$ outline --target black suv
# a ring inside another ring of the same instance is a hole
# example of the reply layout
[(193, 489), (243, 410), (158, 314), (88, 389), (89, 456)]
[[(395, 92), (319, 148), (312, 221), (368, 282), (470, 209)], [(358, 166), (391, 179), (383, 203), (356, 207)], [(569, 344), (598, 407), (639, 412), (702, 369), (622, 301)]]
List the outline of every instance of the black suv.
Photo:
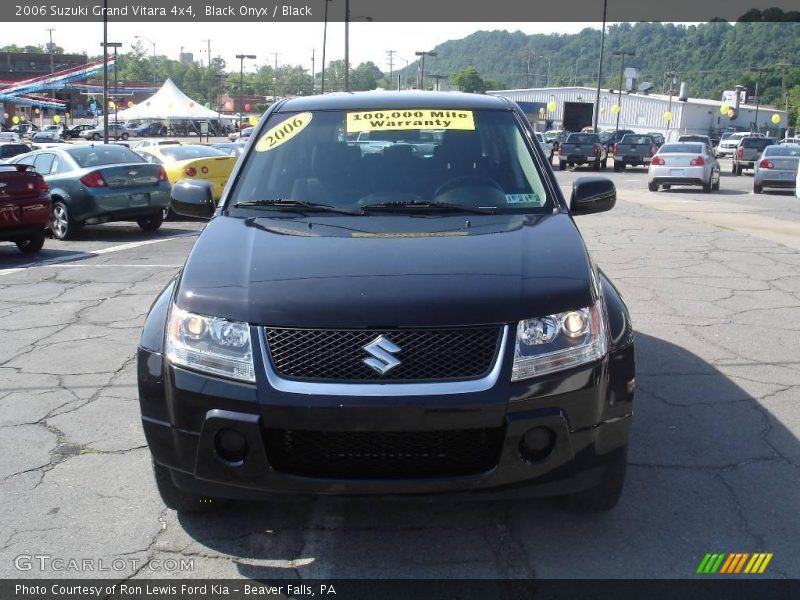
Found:
[[(208, 182), (184, 180), (173, 187), (172, 208), (180, 214), (210, 218), (180, 273), (156, 299), (144, 325), (138, 353), (138, 381), (142, 420), (160, 493), (168, 507), (189, 511), (217, 506), (226, 498), (267, 499), (272, 494), (421, 494), (469, 492), (487, 497), (562, 496), (568, 509), (607, 510), (615, 506), (623, 485), (634, 389), (634, 345), (629, 313), (616, 289), (591, 260), (572, 216), (612, 209), (616, 198), (613, 183), (597, 176), (577, 179), (567, 203), (521, 109), (505, 98), (457, 93), (385, 93), (298, 98), (274, 103), (257, 126), (217, 207)], [(376, 151), (354, 141), (362, 131), (385, 143)], [(419, 152), (420, 140), (433, 144), (431, 151)]]

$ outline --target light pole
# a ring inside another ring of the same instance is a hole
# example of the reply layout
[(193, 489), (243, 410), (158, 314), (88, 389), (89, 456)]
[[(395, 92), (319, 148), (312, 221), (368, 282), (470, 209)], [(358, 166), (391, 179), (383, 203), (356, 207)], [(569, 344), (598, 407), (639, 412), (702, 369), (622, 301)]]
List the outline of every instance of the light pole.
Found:
[[(397, 57), (405, 62), (405, 67), (404, 67), (406, 79), (407, 81), (408, 73), (409, 60), (404, 58), (401, 56), (397, 55)], [(400, 75), (398, 74), (398, 90), (399, 92), (401, 88), (400, 83)]]
[(420, 89), (424, 91), (424, 85), (425, 63), (425, 57), (428, 56), (434, 57), (438, 55), (437, 52), (431, 51), (418, 51), (414, 54), (421, 57), (420, 83)]
[[(114, 93), (115, 115), (115, 124), (116, 122), (116, 105), (118, 89), (117, 76), (117, 49), (123, 45), (117, 42), (110, 42), (104, 41), (102, 45), (104, 49), (104, 56), (107, 59), (108, 48), (114, 48), (114, 54), (115, 63), (114, 68)], [(103, 100), (104, 128), (104, 143), (108, 144), (108, 110), (109, 106), (108, 91), (107, 66), (106, 64), (104, 76), (104, 96)]]
[(108, 67), (107, 63), (108, 59), (107, 34), (108, 16), (108, 0), (103, 0), (103, 41), (101, 44), (103, 48), (103, 105), (104, 141), (106, 145), (108, 142), (108, 116), (107, 105), (108, 83)]
[(350, 0), (345, 0), (345, 49), (344, 64), (344, 91), (349, 93), (350, 89), (349, 70), (350, 72), (349, 49), (349, 25), (351, 20), (373, 21), (372, 17), (362, 16), (351, 19), (350, 14)]
[(322, 58), (321, 81), (321, 94), (325, 94), (325, 77), (326, 55), (327, 26), (328, 20), (328, 4), (333, 0), (325, 0), (324, 22), (323, 37)]
[(600, 95), (602, 75), (602, 68), (604, 53), (604, 43), (606, 22), (607, 10), (607, 0), (604, 0), (603, 17), (601, 36), (601, 40), (599, 57), (597, 82), (593, 121), (593, 126), (594, 132), (598, 132), (599, 105), (600, 103)]
[[(257, 59), (256, 55), (244, 54), (237, 54), (236, 58), (240, 60), (240, 75), (239, 98), (239, 111), (240, 117), (242, 116), (243, 106), (244, 101), (243, 100), (244, 95), (243, 92), (243, 63), (245, 59)], [(241, 117), (240, 122), (241, 124)]]
[(755, 120), (754, 124), (756, 133), (759, 133), (759, 127), (758, 120), (760, 104), (760, 96), (759, 89), (761, 86), (762, 76), (764, 72), (769, 69), (763, 67), (757, 68), (752, 66), (750, 70), (758, 72), (758, 77), (755, 90), (756, 102)]
[(156, 46), (155, 42), (144, 36), (137, 35), (133, 37), (136, 39), (142, 39), (148, 42), (152, 45), (152, 54), (153, 86), (155, 89), (157, 80), (156, 69)]
[[(44, 30), (49, 32), (49, 43), (48, 48), (49, 50), (50, 68), (51, 75), (54, 71), (53, 41), (53, 31), (55, 31), (55, 28), (48, 28)], [(52, 97), (55, 98), (56, 91), (52, 88), (51, 93)]]
[(621, 100), (622, 88), (624, 84), (624, 72), (625, 56), (635, 56), (635, 52), (622, 50), (623, 51), (614, 51), (613, 56), (621, 56), (620, 79), (620, 84), (618, 92), (618, 98), (617, 105), (618, 111), (616, 117), (616, 125), (615, 130), (619, 131), (619, 126), (621, 111)]
[(551, 57), (546, 57), (542, 55), (540, 55), (536, 58), (542, 59), (546, 59), (548, 63), (547, 74), (546, 79), (546, 83), (545, 87), (549, 87), (550, 77), (550, 73)]

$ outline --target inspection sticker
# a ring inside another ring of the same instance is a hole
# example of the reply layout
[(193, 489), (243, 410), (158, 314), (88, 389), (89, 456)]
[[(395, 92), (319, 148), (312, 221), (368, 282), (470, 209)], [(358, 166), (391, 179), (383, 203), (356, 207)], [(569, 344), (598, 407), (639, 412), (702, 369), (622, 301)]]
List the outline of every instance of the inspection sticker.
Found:
[(473, 112), (465, 110), (404, 109), (396, 110), (348, 112), (346, 116), (346, 132), (353, 133), (375, 131), (408, 130), (420, 129), (425, 130), (475, 130)]
[(507, 204), (528, 203), (532, 203), (538, 206), (543, 206), (544, 202), (540, 200), (539, 196), (535, 193), (523, 193), (519, 194), (506, 194), (505, 197)]
[(265, 152), (273, 149), (290, 140), (310, 124), (313, 116), (311, 112), (304, 112), (290, 117), (268, 130), (259, 140), (255, 148), (257, 152)]

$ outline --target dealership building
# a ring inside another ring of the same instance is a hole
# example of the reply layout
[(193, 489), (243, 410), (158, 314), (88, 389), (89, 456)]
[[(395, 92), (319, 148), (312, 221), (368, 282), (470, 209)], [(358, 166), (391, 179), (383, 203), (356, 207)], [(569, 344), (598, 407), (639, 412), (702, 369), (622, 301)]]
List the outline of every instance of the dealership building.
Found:
[[(619, 97), (619, 90), (602, 89), (600, 93), (598, 127), (602, 130), (615, 129), (617, 125), (617, 113), (615, 108), (619, 102), (619, 129), (632, 129), (638, 133), (659, 132), (671, 140), (681, 134), (690, 133), (714, 136), (721, 131), (731, 128), (742, 131), (756, 130), (756, 116), (759, 131), (780, 138), (788, 126), (786, 111), (762, 105), (758, 107), (754, 105), (741, 103), (732, 117), (721, 114), (723, 103), (734, 109), (735, 103), (689, 97), (681, 101), (677, 94), (671, 97), (667, 95), (623, 92)], [(592, 122), (597, 89), (588, 87), (548, 87), (540, 88), (489, 91), (488, 94), (506, 97), (517, 102), (523, 109), (537, 130), (560, 129), (575, 131)], [(772, 120), (776, 114), (779, 119), (777, 125)], [(668, 121), (664, 116), (668, 113), (672, 116)]]

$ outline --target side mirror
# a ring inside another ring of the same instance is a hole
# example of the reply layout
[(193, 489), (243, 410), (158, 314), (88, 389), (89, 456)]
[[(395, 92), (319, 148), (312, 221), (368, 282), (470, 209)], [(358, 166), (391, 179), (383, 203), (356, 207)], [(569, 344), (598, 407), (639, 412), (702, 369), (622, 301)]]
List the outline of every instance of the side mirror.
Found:
[(579, 215), (603, 212), (610, 210), (616, 205), (616, 192), (614, 184), (611, 180), (603, 177), (582, 177), (574, 180), (570, 202), (570, 210), (572, 215)]
[(206, 219), (210, 219), (215, 211), (215, 203), (213, 199), (213, 192), (210, 182), (203, 180), (195, 181), (183, 179), (179, 181), (172, 187), (171, 198), (171, 207), (173, 211), (179, 215)]

